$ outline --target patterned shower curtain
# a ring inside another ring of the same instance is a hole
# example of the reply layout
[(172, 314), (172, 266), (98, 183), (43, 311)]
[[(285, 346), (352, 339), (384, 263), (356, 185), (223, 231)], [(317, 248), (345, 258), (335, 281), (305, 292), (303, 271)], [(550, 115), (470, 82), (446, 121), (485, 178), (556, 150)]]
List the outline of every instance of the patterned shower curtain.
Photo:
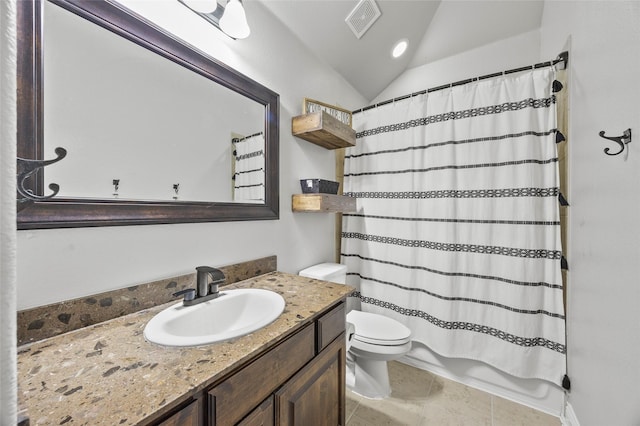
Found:
[(354, 114), (357, 144), (345, 152), (344, 194), (357, 198), (358, 212), (343, 215), (341, 262), (348, 266), (348, 284), (355, 286), (364, 311), (380, 313), (398, 320), (412, 329), (412, 337), (442, 356), (479, 360), (520, 378), (538, 378), (560, 384), (565, 373), (565, 330), (561, 268), (558, 161), (556, 149), (556, 106), (552, 88), (556, 69), (550, 67), (435, 91)]
[(233, 151), (234, 157), (234, 187), (233, 198), (235, 201), (248, 202), (264, 202), (265, 198), (265, 157), (264, 153), (265, 147), (264, 136), (262, 132), (239, 139), (232, 140), (234, 147)]

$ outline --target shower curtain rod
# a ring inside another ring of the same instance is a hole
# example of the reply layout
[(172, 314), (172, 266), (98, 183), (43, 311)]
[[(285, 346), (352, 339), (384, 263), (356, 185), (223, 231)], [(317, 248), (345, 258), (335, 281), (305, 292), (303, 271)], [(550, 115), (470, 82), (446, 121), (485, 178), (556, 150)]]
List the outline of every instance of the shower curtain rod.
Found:
[(367, 106), (357, 110), (352, 111), (352, 114), (355, 114), (384, 105), (416, 96), (470, 83), (476, 81), (482, 80), (508, 74), (530, 70), (552, 66), (562, 62), (563, 64), (563, 69), (567, 68), (569, 52), (565, 51), (560, 53), (556, 59), (552, 61), (543, 62), (528, 66), (508, 70), (485, 75), (455, 82), (423, 90), (402, 96), (379, 102), (375, 104)]

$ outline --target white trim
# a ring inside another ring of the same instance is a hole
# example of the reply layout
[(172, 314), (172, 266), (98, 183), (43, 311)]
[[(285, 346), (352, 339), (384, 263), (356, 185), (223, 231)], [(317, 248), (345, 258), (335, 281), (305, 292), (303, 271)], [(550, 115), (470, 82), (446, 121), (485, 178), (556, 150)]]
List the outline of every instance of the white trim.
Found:
[(560, 418), (561, 422), (563, 426), (580, 426), (576, 415), (571, 404), (568, 402), (566, 402), (563, 415)]

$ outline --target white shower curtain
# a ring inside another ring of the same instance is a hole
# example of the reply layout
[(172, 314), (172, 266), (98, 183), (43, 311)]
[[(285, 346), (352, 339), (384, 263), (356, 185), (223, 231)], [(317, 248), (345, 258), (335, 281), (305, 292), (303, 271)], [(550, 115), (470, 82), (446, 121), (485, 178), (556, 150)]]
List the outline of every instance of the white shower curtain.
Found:
[(348, 283), (356, 287), (364, 311), (381, 313), (401, 321), (412, 330), (413, 337), (444, 357), (477, 359), (520, 378), (538, 378), (560, 384), (565, 373), (565, 330), (562, 289), (557, 157), (555, 140), (556, 108), (552, 85), (556, 70), (550, 67), (436, 91), (354, 114), (357, 144), (346, 151), (344, 193), (357, 198), (358, 212), (343, 215), (342, 262), (348, 266)]
[(265, 198), (265, 158), (264, 153), (265, 145), (263, 133), (258, 133), (247, 137), (233, 141), (234, 147), (235, 170), (234, 179), (234, 200), (245, 202), (264, 202)]

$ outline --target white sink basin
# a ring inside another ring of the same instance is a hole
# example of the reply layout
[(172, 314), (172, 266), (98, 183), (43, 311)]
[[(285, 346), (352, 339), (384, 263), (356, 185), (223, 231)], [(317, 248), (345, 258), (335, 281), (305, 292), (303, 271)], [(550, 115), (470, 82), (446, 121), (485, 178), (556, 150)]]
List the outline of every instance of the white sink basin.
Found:
[(284, 310), (285, 302), (282, 296), (270, 290), (256, 289), (234, 289), (221, 291), (218, 298), (191, 306), (186, 307), (180, 302), (160, 312), (149, 321), (144, 330), (144, 336), (150, 342), (167, 346), (198, 346), (226, 340), (248, 334), (261, 328), (274, 321)]

